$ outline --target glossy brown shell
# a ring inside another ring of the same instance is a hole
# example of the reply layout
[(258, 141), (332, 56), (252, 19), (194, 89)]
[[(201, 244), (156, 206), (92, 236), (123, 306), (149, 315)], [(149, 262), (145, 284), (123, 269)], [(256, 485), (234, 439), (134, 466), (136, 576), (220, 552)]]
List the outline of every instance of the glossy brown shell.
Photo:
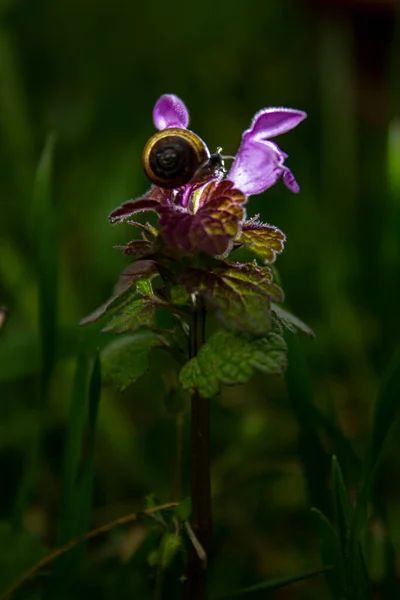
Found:
[(171, 189), (189, 183), (201, 166), (205, 164), (210, 158), (210, 152), (202, 139), (190, 130), (178, 128), (168, 128), (153, 135), (146, 144), (143, 151), (142, 162), (146, 176), (155, 184), (161, 187)]

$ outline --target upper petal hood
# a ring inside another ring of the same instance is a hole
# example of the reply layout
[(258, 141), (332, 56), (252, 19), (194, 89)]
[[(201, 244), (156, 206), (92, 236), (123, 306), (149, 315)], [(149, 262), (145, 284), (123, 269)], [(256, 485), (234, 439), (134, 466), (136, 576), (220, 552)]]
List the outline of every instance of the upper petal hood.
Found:
[(189, 113), (184, 103), (176, 95), (170, 94), (165, 94), (158, 99), (153, 110), (153, 118), (156, 128), (160, 130), (173, 127), (186, 128), (189, 122)]

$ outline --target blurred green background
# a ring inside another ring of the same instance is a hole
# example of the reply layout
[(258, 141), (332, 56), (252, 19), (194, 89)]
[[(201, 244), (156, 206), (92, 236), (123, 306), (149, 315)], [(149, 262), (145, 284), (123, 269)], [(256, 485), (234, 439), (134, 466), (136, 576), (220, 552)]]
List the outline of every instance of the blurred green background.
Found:
[[(141, 149), (154, 130), (151, 116), (154, 103), (162, 93), (176, 93), (189, 107), (192, 127), (214, 151), (220, 145), (226, 154), (234, 154), (254, 112), (265, 106), (286, 106), (306, 110), (309, 118), (297, 129), (277, 140), (302, 189), (296, 197), (280, 183), (249, 203), (247, 212), (281, 228), (289, 240), (277, 263), (289, 307), (316, 331), (316, 340), (301, 339), (287, 382), (257, 376), (245, 387), (226, 388), (212, 404), (213, 485), (215, 528), (211, 581), (216, 594), (263, 580), (310, 570), (321, 565), (309, 513), (311, 505), (330, 513), (329, 466), (331, 452), (337, 453), (352, 493), (360, 478), (360, 463), (370, 429), (370, 412), (381, 376), (399, 340), (400, 228), (400, 35), (397, 2), (261, 0), (221, 2), (129, 2), (125, 0), (0, 0), (0, 302), (10, 313), (0, 335), (0, 593), (37, 559), (39, 541), (47, 550), (57, 544), (63, 495), (64, 453), (71, 403), (82, 395), (97, 346), (104, 344), (95, 327), (79, 330), (78, 321), (107, 299), (126, 260), (113, 246), (130, 240), (129, 225), (111, 227), (106, 219), (111, 210), (128, 198), (141, 195), (149, 185), (141, 170)], [(162, 354), (155, 354), (148, 374), (123, 394), (104, 388), (100, 402), (95, 455), (93, 508), (88, 524), (91, 528), (145, 506), (145, 496), (152, 492), (162, 502), (170, 500), (176, 441), (176, 421), (164, 407), (165, 384), (173, 375)], [(88, 548), (71, 598), (152, 598), (155, 576), (151, 561), (155, 533), (142, 522), (101, 537)], [(372, 518), (365, 542), (367, 561), (378, 599), (385, 596), (385, 539), (389, 530), (397, 558), (392, 560), (392, 576), (400, 570), (399, 443), (396, 428), (386, 449), (378, 474), (378, 500), (386, 519)], [(55, 136), (52, 194), (48, 204), (34, 193), (35, 170), (50, 132)], [(330, 598), (322, 576), (274, 593), (277, 599)], [(49, 571), (17, 592), (20, 598), (62, 598), (61, 592), (45, 596)], [(304, 398), (318, 408), (325, 424), (311, 417)], [(188, 455), (184, 459), (183, 496), (188, 493)], [(45, 358), (44, 377), (40, 359), (44, 343)]]

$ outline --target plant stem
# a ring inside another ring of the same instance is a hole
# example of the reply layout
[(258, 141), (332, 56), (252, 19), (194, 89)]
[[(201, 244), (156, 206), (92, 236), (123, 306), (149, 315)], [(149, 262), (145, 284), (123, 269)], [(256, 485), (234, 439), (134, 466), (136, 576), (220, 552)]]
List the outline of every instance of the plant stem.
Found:
[[(193, 525), (193, 531), (204, 550), (208, 554), (211, 542), (212, 528), (210, 466), (211, 459), (210, 446), (210, 411), (209, 400), (201, 397), (196, 390), (191, 397), (191, 490)], [(207, 575), (204, 563), (202, 563), (194, 546), (192, 545), (189, 552), (183, 596), (184, 600), (207, 600)], [(196, 357), (205, 340), (205, 318), (206, 314), (204, 304), (201, 299), (198, 299), (194, 313), (190, 331), (190, 358)]]

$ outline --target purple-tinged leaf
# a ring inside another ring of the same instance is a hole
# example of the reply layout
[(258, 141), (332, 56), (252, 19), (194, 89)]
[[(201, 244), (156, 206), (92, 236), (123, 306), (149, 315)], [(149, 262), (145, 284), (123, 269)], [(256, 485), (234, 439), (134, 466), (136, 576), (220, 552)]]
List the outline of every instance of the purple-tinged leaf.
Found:
[(244, 223), (240, 237), (235, 242), (248, 248), (256, 254), (261, 259), (267, 263), (274, 263), (276, 254), (282, 252), (286, 238), (285, 234), (275, 227), (270, 225), (264, 224), (255, 220), (251, 220)]
[(195, 193), (193, 201), (193, 212), (189, 212), (177, 206), (165, 205), (160, 210), (161, 217), (160, 222), (163, 237), (169, 245), (179, 249), (188, 254), (195, 254), (199, 252), (203, 252), (212, 256), (224, 256), (231, 250), (234, 240), (240, 232), (245, 213), (244, 205), (246, 198), (240, 191), (233, 188), (231, 182), (224, 181), (222, 182), (211, 182)]
[(148, 222), (144, 224), (139, 222), (133, 221), (127, 221), (127, 223), (136, 227), (142, 230), (142, 233), (143, 239), (147, 240), (146, 234), (148, 234), (151, 238), (155, 238), (157, 237), (159, 232), (158, 231), (155, 227)]
[(116, 209), (112, 211), (108, 218), (111, 224), (115, 224), (120, 223), (129, 217), (136, 213), (147, 211), (153, 211), (158, 212), (160, 207), (160, 203), (156, 200), (149, 198), (144, 197), (133, 200), (129, 200)]
[(151, 254), (153, 250), (153, 243), (143, 239), (141, 240), (133, 240), (124, 246), (115, 246), (116, 249), (120, 249), (124, 251), (124, 254), (134, 256), (145, 256)]
[(112, 211), (108, 218), (111, 224), (115, 224), (120, 223), (134, 214), (146, 211), (152, 211), (159, 212), (161, 206), (170, 202), (171, 196), (171, 190), (165, 190), (154, 185), (146, 194), (138, 198), (127, 201)]

